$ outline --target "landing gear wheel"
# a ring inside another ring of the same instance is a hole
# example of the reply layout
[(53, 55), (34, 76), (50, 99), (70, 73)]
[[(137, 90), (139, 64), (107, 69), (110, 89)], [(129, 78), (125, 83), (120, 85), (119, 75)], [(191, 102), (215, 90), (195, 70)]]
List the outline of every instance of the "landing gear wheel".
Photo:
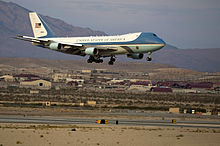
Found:
[(113, 65), (115, 63), (113, 61), (109, 61), (108, 63), (109, 65)]
[(113, 65), (116, 60), (113, 55), (112, 57), (111, 55), (110, 61), (108, 63), (109, 65)]
[(115, 62), (117, 60), (115, 58), (111, 57), (110, 61)]
[(94, 57), (92, 56), (91, 55), (87, 61), (87, 63), (91, 63), (95, 61)]
[(95, 60), (95, 63), (103, 63), (103, 60), (101, 59), (97, 59), (99, 60)]
[(151, 57), (147, 57), (146, 61), (147, 60), (148, 61), (152, 61), (152, 58)]
[(92, 63), (94, 61), (90, 59), (89, 60), (88, 58), (87, 63)]

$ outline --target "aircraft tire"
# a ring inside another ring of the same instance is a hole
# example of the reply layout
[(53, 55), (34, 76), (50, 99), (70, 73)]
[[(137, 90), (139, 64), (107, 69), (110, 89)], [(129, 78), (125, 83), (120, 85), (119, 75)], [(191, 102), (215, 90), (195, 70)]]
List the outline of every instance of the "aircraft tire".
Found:
[(113, 62), (115, 62), (117, 60), (114, 58), (109, 59)]
[(151, 60), (152, 62), (152, 58), (151, 57), (147, 57), (147, 59), (146, 60), (150, 62)]
[(108, 63), (109, 65), (113, 65), (115, 63), (113, 61), (109, 61)]
[(87, 63), (92, 63), (93, 62), (90, 58), (89, 60), (88, 58)]

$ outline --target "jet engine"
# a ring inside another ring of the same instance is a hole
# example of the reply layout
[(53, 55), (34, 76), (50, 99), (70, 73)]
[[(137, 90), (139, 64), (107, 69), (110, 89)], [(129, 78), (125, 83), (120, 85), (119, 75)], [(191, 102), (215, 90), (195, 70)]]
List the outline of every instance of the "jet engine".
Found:
[(85, 49), (85, 54), (87, 55), (91, 55), (94, 56), (99, 54), (97, 53), (99, 53), (97, 48), (90, 47)]
[(144, 55), (145, 54), (139, 53), (135, 54), (128, 54), (127, 56), (128, 58), (137, 59), (142, 59)]
[(49, 46), (50, 49), (57, 50), (61, 50), (62, 46), (62, 44), (54, 42), (53, 44), (52, 42)]

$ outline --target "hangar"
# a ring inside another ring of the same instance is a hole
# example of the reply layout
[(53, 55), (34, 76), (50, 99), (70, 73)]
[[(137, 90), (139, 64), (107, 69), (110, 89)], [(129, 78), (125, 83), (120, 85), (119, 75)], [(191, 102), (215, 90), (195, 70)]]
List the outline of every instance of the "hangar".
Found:
[(29, 80), (21, 81), (20, 84), (21, 87), (31, 88), (38, 89), (51, 89), (51, 82), (41, 79), (38, 79), (34, 80)]

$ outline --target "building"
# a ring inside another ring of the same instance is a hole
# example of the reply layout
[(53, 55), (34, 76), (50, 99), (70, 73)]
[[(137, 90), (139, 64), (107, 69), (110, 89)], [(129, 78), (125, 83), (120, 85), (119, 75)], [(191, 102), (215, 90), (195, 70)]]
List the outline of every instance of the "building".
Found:
[(19, 74), (14, 76), (15, 81), (22, 82), (20, 81), (31, 80), (35, 80), (40, 79), (40, 77), (36, 75), (30, 74)]
[(78, 85), (78, 83), (74, 81), (70, 81), (65, 84), (69, 87), (77, 87)]
[(213, 86), (213, 88), (220, 87), (220, 83), (214, 83)]
[(152, 87), (151, 90), (151, 92), (164, 92), (169, 93), (167, 92), (172, 92), (172, 89), (168, 87)]
[(30, 90), (30, 94), (39, 94), (39, 90)]
[(215, 86), (214, 91), (219, 92), (220, 92), (220, 87), (216, 87)]
[(39, 79), (35, 79), (37, 80), (29, 80), (21, 81), (20, 84), (21, 87), (29, 88), (36, 89), (51, 89), (51, 82), (45, 80)]
[(53, 81), (56, 82), (65, 82), (67, 77), (69, 76), (66, 74), (60, 73), (56, 73), (52, 75)]
[(140, 91), (144, 92), (149, 91), (151, 90), (152, 86), (138, 85), (131, 85), (127, 90), (131, 91), (135, 91), (139, 92)]
[(119, 82), (124, 82), (124, 80), (123, 79), (119, 80), (121, 79), (114, 79), (107, 82), (107, 83), (112, 84), (121, 83)]
[(106, 73), (107, 71), (107, 69), (96, 69), (92, 71), (92, 73), (103, 74), (101, 73)]
[(66, 84), (72, 86), (72, 85), (75, 86), (82, 87), (84, 84), (85, 80), (83, 79), (75, 79), (67, 78), (66, 82), (67, 80)]
[(133, 85), (138, 85), (149, 86), (151, 83), (151, 81), (147, 80), (140, 80), (132, 81), (132, 79), (130, 84)]
[(198, 83), (190, 83), (191, 87), (194, 88), (198, 88), (207, 89), (211, 89), (213, 87), (213, 83), (209, 82), (202, 82)]
[(213, 87), (214, 91), (218, 92), (219, 94), (220, 90), (220, 83), (217, 83), (213, 84)]
[(92, 71), (90, 70), (82, 70), (81, 73), (84, 74), (91, 74)]
[(4, 75), (0, 77), (0, 79), (5, 81), (8, 82), (13, 82), (14, 81), (14, 77), (10, 75)]
[(127, 72), (128, 76), (142, 76), (143, 74), (143, 72)]
[(200, 93), (200, 91), (195, 89), (186, 89), (176, 88), (172, 88), (173, 92), (176, 93)]
[(176, 114), (180, 113), (180, 108), (169, 108), (169, 113), (176, 113)]
[(95, 106), (96, 105), (96, 101), (87, 101), (87, 104), (91, 106)]
[(190, 84), (191, 83), (180, 81), (181, 82), (177, 81), (166, 81), (162, 82), (157, 82), (157, 85), (160, 86), (164, 86), (174, 88), (189, 89), (191, 89), (192, 88)]

